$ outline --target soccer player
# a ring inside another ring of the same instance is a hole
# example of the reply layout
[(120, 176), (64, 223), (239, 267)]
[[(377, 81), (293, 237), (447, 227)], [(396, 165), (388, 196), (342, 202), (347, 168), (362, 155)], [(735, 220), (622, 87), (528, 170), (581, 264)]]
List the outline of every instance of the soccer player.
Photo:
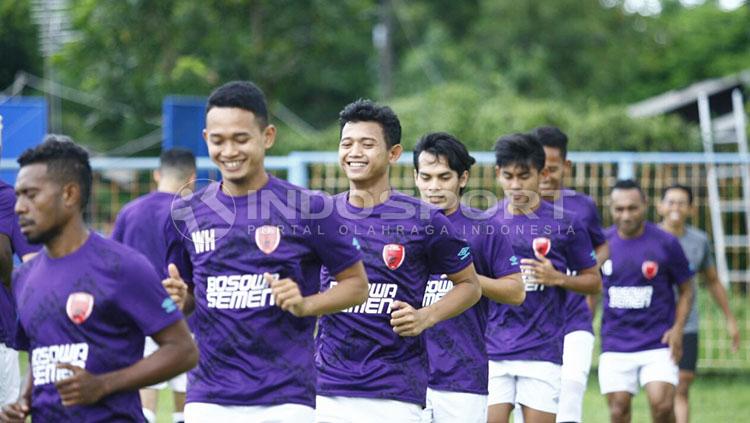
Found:
[[(687, 186), (677, 184), (664, 188), (658, 210), (662, 220), (659, 226), (678, 238), (692, 269), (701, 274), (708, 290), (725, 315), (728, 333), (732, 341), (732, 348), (735, 353), (739, 349), (740, 337), (737, 322), (729, 307), (726, 290), (720, 282), (714, 262), (713, 254), (706, 233), (686, 223), (688, 216), (692, 213), (693, 201), (693, 191)], [(684, 329), (682, 358), (679, 363), (679, 377), (675, 399), (675, 415), (677, 423), (687, 423), (689, 419), (689, 388), (694, 379), (698, 355), (698, 344), (699, 316), (696, 304), (697, 290), (695, 279), (692, 280), (693, 295), (690, 306), (690, 311)]]
[[(470, 169), (475, 160), (460, 141), (447, 133), (430, 133), (421, 138), (413, 152), (416, 185), (423, 200), (442, 209), (461, 237), (467, 240), (472, 250), (473, 261), (484, 296), (476, 304), (459, 315), (438, 324), (424, 332), (430, 368), (426, 407), (423, 413), (423, 422), (447, 423), (458, 422), (487, 423), (487, 405), (488, 361), (484, 339), (489, 301), (520, 305), (526, 296), (519, 272), (518, 260), (509, 241), (481, 211), (462, 204), (460, 198), (468, 182)], [(430, 275), (422, 306), (429, 306), (451, 290), (454, 285), (443, 275)]]
[[(44, 249), (15, 272), (12, 284), (18, 315), (15, 345), (29, 352), (29, 374), (20, 400), (1, 409), (0, 421), (20, 421), (30, 414), (35, 422), (86, 421), (142, 421), (143, 417), (137, 389), (168, 379), (194, 366), (199, 355), (182, 315), (163, 287), (153, 267), (143, 255), (114, 241), (103, 238), (86, 227), (82, 214), (91, 192), (92, 175), (87, 152), (65, 137), (51, 135), (39, 146), (25, 151), (17, 160), (20, 166), (15, 189), (17, 197), (15, 208), (23, 235), (33, 244), (44, 244)], [(143, 358), (144, 337), (151, 335), (161, 347), (153, 356)]]
[[(157, 184), (157, 190), (141, 197), (125, 205), (118, 214), (111, 237), (115, 240), (142, 252), (151, 262), (162, 280), (168, 277), (166, 260), (167, 254), (167, 243), (163, 233), (155, 228), (161, 228), (171, 221), (171, 205), (177, 194), (184, 190), (193, 191), (195, 182), (196, 168), (195, 157), (190, 150), (177, 148), (161, 152), (159, 169), (153, 171), (153, 177)], [(149, 423), (154, 423), (156, 418), (158, 391), (170, 387), (173, 393), (174, 405), (173, 422), (178, 423), (184, 421), (183, 412), (187, 378), (186, 374), (182, 374), (166, 382), (140, 390), (144, 415)], [(158, 347), (152, 338), (146, 337), (144, 356), (152, 354)]]
[[(38, 246), (31, 246), (21, 234), (17, 216), (14, 212), (14, 208), (16, 199), (13, 187), (0, 180), (0, 280), (2, 284), (0, 288), (0, 406), (14, 402), (18, 399), (20, 386), (19, 363), (18, 353), (8, 346), (12, 338), (12, 333), (16, 320), (15, 307), (10, 289), (11, 276), (14, 254), (22, 261), (29, 260), (38, 250)], [(0, 151), (2, 146), (0, 139)]]
[[(421, 333), (439, 322), (457, 315), (480, 300), (481, 290), (472, 262), (470, 247), (461, 240), (441, 210), (392, 189), (389, 183), (389, 166), (397, 161), (402, 152), (400, 123), (395, 113), (388, 107), (378, 105), (368, 100), (358, 100), (346, 106), (339, 115), (340, 128), (339, 163), (349, 182), (349, 190), (335, 197), (337, 209), (348, 215), (340, 232), (354, 234), (364, 255), (365, 267), (370, 281), (369, 296), (364, 303), (335, 314), (321, 317), (317, 341), (316, 364), (318, 372), (318, 407), (315, 418), (319, 422), (419, 422), (425, 402), (428, 373), (427, 356)], [(455, 286), (439, 300), (420, 309), (430, 274), (444, 274)], [(338, 280), (325, 270), (321, 272), (321, 283), (328, 288), (336, 286)]]
[[(599, 379), (601, 391), (607, 398), (612, 422), (629, 422), (631, 418), (631, 399), (638, 391), (638, 383), (646, 389), (653, 422), (674, 422), (674, 399), (678, 376), (677, 362), (681, 359), (683, 330), (693, 294), (690, 280), (693, 275), (679, 241), (672, 235), (645, 220), (646, 198), (639, 186), (632, 180), (617, 181), (612, 191), (610, 208), (614, 222), (605, 232), (610, 248), (610, 258), (602, 267), (604, 286), (602, 328), (602, 353), (599, 360)], [(679, 298), (675, 307), (674, 286), (679, 289)]]
[[(565, 306), (565, 321), (559, 405), (556, 422), (580, 422), (582, 418), (582, 406), (590, 369), (594, 344), (594, 336), (592, 324), (592, 313), (585, 296), (569, 291)], [(546, 175), (542, 179), (540, 185), (542, 197), (567, 211), (574, 213), (585, 228), (596, 253), (597, 264), (601, 265), (609, 256), (609, 249), (601, 227), (601, 223), (596, 205), (589, 196), (564, 187), (562, 183), (571, 170), (571, 161), (567, 159), (568, 136), (558, 128), (550, 126), (543, 126), (532, 130), (531, 134), (537, 138), (544, 147)]]
[[(208, 98), (204, 136), (210, 157), (220, 170), (222, 181), (211, 184), (173, 206), (173, 222), (168, 223), (170, 275), (164, 284), (187, 310), (194, 309), (191, 323), (201, 354), (198, 366), (189, 373), (185, 412), (186, 422), (235, 422), (244, 421), (311, 422), (314, 418), (315, 396), (314, 340), (313, 335), (317, 316), (360, 304), (367, 298), (367, 277), (352, 235), (339, 234), (340, 221), (330, 197), (295, 186), (268, 174), (264, 167), (265, 152), (274, 144), (277, 129), (270, 123), (264, 93), (251, 82), (234, 81), (217, 88)], [(341, 283), (335, 288), (320, 294), (320, 264), (325, 264)]]
[[(494, 212), (498, 220), (498, 229), (511, 239), (515, 255), (521, 258), (521, 269), (525, 284), (526, 300), (519, 306), (491, 304), (486, 337), (489, 359), (489, 405), (488, 422), (507, 422), (515, 404), (521, 404), (524, 419), (527, 423), (554, 422), (558, 408), (565, 316), (564, 309), (568, 290), (584, 294), (595, 294), (601, 290), (601, 280), (588, 233), (574, 215), (542, 200), (540, 193), (540, 182), (546, 175), (544, 149), (537, 139), (527, 134), (514, 134), (499, 138), (495, 145), (497, 178), (503, 189), (506, 199), (498, 204)], [(567, 275), (567, 269), (575, 272)]]

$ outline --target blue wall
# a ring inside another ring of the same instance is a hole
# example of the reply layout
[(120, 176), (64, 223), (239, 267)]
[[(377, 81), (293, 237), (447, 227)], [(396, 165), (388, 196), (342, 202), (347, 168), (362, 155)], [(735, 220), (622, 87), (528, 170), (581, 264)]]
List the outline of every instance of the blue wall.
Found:
[(202, 97), (166, 96), (163, 102), (163, 150), (175, 147), (181, 147), (189, 149), (197, 156), (208, 157), (208, 152), (202, 136), (202, 132), (205, 126), (205, 107), (206, 99)]
[[(16, 97), (0, 104), (0, 114), (3, 118), (2, 143), (2, 157), (6, 159), (15, 159), (26, 149), (40, 143), (47, 132), (47, 103), (43, 97)], [(0, 171), (0, 179), (12, 184), (15, 180), (15, 171)]]

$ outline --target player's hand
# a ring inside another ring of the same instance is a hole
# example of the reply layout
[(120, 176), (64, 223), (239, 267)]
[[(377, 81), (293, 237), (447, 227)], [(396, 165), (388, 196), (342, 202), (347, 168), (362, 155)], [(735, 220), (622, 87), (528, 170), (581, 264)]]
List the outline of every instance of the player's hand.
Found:
[(11, 404), (5, 405), (0, 411), (0, 422), (5, 423), (24, 423), (30, 412), (30, 409), (26, 400), (22, 398), (16, 402)]
[(736, 354), (739, 350), (740, 344), (740, 333), (736, 319), (732, 315), (727, 321), (727, 330), (729, 335), (732, 340), (732, 352)]
[(162, 284), (173, 301), (176, 303), (180, 310), (183, 310), (187, 296), (188, 286), (181, 277), (177, 268), (174, 264), (170, 263), (168, 266), (168, 271), (169, 277), (163, 280)]
[(66, 363), (57, 363), (57, 369), (66, 369), (73, 373), (71, 376), (55, 383), (63, 405), (67, 407), (78, 405), (84, 405), (93, 404), (106, 395), (107, 388), (101, 377), (92, 374), (88, 372), (83, 368)]
[(410, 304), (400, 301), (393, 301), (390, 324), (398, 335), (406, 337), (418, 336), (425, 330), (434, 325), (429, 318), (429, 310), (426, 308), (415, 309)]
[(682, 352), (683, 333), (682, 329), (678, 329), (673, 326), (673, 327), (666, 331), (663, 336), (661, 340), (662, 344), (668, 344), (669, 346), (672, 358), (672, 359), (676, 365), (681, 361), (683, 350)]
[(287, 278), (279, 279), (269, 273), (265, 273), (264, 278), (266, 282), (271, 289), (275, 304), (283, 310), (289, 312), (295, 316), (300, 317), (306, 316), (306, 303), (305, 299), (302, 295), (298, 285), (294, 280)]
[(542, 256), (538, 259), (533, 259), (527, 258), (521, 259), (521, 263), (520, 267), (521, 271), (531, 276), (535, 281), (533, 282), (547, 286), (559, 286), (563, 284), (565, 275), (555, 269), (551, 261), (545, 257)]

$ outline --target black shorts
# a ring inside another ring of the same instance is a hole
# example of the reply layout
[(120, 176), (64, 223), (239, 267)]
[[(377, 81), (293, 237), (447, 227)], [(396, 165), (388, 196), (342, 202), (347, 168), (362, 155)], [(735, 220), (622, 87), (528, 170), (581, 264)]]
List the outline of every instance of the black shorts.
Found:
[(698, 353), (698, 333), (685, 333), (683, 336), (683, 354), (679, 364), (679, 369), (687, 371), (695, 372), (697, 363)]

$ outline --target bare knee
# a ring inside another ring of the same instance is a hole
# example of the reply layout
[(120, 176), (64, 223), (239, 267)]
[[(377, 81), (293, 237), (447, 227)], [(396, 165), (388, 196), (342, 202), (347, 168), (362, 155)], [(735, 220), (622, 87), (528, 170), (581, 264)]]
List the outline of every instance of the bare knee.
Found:
[(678, 384), (676, 388), (676, 395), (683, 398), (688, 398), (689, 394), (689, 390), (692, 383), (695, 377), (693, 372), (680, 371), (679, 380)]
[(651, 405), (652, 414), (654, 418), (654, 420), (659, 422), (664, 421), (668, 421), (672, 415), (674, 411), (674, 401), (670, 398), (666, 398), (661, 401), (657, 403)]
[(611, 420), (613, 422), (629, 422), (631, 415), (631, 403), (629, 395), (614, 395), (608, 397), (608, 402)]

